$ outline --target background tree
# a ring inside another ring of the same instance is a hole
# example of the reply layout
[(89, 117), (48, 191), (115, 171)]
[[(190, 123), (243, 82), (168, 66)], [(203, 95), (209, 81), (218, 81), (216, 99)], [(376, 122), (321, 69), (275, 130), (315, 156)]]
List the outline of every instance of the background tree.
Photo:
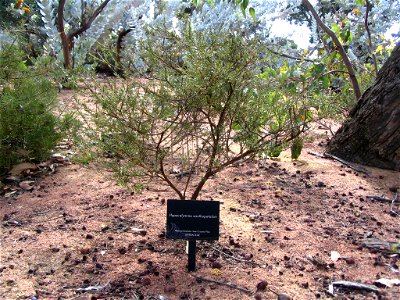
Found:
[(104, 0), (98, 7), (91, 11), (86, 8), (86, 2), (82, 2), (82, 12), (80, 21), (78, 26), (70, 29), (68, 33), (65, 32), (64, 19), (64, 12), (66, 0), (59, 0), (57, 11), (57, 24), (61, 40), (63, 52), (64, 62), (64, 67), (69, 70), (72, 66), (71, 52), (74, 46), (74, 39), (90, 28), (93, 22), (104, 9), (111, 0)]

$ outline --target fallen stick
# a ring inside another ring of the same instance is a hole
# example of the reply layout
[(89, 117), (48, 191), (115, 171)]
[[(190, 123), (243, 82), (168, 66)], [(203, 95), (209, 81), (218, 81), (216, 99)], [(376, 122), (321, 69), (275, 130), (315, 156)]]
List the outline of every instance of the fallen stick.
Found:
[(390, 242), (374, 238), (367, 238), (362, 241), (362, 246), (367, 248), (370, 249), (381, 252), (385, 254), (400, 254), (400, 243)]
[(74, 291), (82, 293), (89, 292), (97, 292), (105, 288), (109, 285), (109, 282), (103, 286), (99, 285), (93, 286), (89, 286), (85, 288), (78, 288)]
[[(392, 203), (396, 200), (396, 196), (393, 200), (391, 199), (386, 198), (382, 196), (368, 196), (365, 198), (372, 200), (380, 202), (391, 203)], [(396, 205), (398, 205), (397, 203)]]
[(400, 216), (400, 214), (396, 212), (393, 208), (393, 207), (395, 204), (395, 203), (398, 199), (398, 194), (396, 193), (394, 198), (391, 203), (391, 208), (390, 212), (398, 216)]
[(334, 288), (336, 286), (344, 288), (354, 289), (363, 290), (370, 292), (380, 293), (379, 292), (379, 288), (373, 285), (358, 283), (359, 282), (341, 281), (336, 281), (338, 282), (333, 282), (329, 287), (329, 292), (333, 294)]
[(369, 174), (367, 170), (365, 168), (361, 167), (359, 167), (336, 156), (326, 153), (321, 154), (316, 152), (309, 151), (309, 152), (307, 153), (320, 158), (330, 158), (335, 160), (357, 171), (368, 175)]
[(210, 248), (211, 248), (216, 251), (220, 253), (225, 255), (226, 256), (235, 260), (241, 262), (249, 263), (250, 264), (259, 266), (259, 264), (253, 261), (251, 261), (243, 259), (238, 258), (232, 255), (228, 254), (221, 250), (210, 245), (209, 244)]
[(369, 174), (367, 170), (365, 168), (361, 167), (359, 167), (338, 157), (330, 154), (328, 153), (324, 153), (324, 156), (330, 158), (331, 158), (345, 165), (346, 165), (351, 168), (358, 172), (360, 172), (368, 175)]
[(237, 286), (238, 285), (223, 282), (212, 279), (206, 278), (191, 274), (191, 276), (192, 276), (198, 280), (206, 281), (207, 282), (214, 283), (219, 285), (228, 287), (234, 289), (238, 290), (249, 295), (252, 295), (253, 293), (253, 292), (245, 288)]

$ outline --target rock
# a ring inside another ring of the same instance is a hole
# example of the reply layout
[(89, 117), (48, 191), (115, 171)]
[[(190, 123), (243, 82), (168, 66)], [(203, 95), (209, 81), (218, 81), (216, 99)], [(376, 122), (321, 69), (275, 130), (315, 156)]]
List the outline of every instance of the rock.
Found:
[(261, 291), (265, 291), (267, 289), (268, 283), (267, 281), (263, 280), (264, 281), (260, 281), (256, 286), (256, 288), (257, 292)]
[(121, 255), (125, 255), (123, 254), (127, 253), (127, 249), (124, 247), (120, 247), (118, 250), (118, 251)]
[(151, 285), (151, 279), (148, 277), (143, 277), (141, 281), (142, 285), (146, 286)]
[(136, 234), (140, 234), (138, 235), (145, 236), (147, 234), (147, 230), (141, 228), (137, 228), (133, 227), (130, 229)]
[(88, 255), (90, 252), (90, 248), (82, 248), (81, 250), (80, 248), (80, 253), (83, 255)]
[(66, 157), (59, 153), (54, 153), (51, 157), (51, 162), (56, 163), (63, 163), (67, 160)]
[(216, 261), (214, 261), (211, 266), (211, 268), (216, 269), (221, 269), (222, 268), (222, 264)]
[(351, 257), (348, 257), (344, 258), (347, 264), (350, 265), (354, 265), (355, 263), (355, 259)]
[(167, 293), (172, 293), (176, 292), (176, 288), (174, 286), (166, 285), (164, 288), (164, 292)]
[(34, 164), (26, 162), (18, 164), (14, 166), (13, 166), (9, 173), (13, 176), (19, 176), (27, 172), (37, 170), (37, 166)]
[(86, 237), (86, 239), (92, 239), (95, 237), (91, 234), (87, 234)]
[(280, 300), (291, 300), (291, 296), (290, 298), (288, 295), (280, 293), (279, 295), (278, 293), (277, 299)]
[(302, 288), (307, 289), (309, 288), (309, 283), (308, 282), (304, 282), (300, 284)]
[(390, 189), (389, 190), (394, 193), (395, 193), (399, 190), (399, 186), (392, 186), (388, 188)]
[(254, 297), (254, 299), (258, 300), (262, 300), (262, 296), (259, 294), (255, 294)]
[(31, 191), (35, 188), (31, 185), (36, 182), (33, 181), (23, 181), (19, 183), (19, 187), (20, 187), (25, 190), (27, 191)]
[(324, 182), (320, 181), (317, 182), (317, 187), (325, 187), (326, 186)]

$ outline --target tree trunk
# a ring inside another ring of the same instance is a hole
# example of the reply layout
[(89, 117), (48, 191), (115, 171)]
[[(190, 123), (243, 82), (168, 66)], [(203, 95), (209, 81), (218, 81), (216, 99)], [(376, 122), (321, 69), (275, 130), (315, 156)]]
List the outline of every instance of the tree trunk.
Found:
[(71, 52), (69, 43), (68, 38), (65, 32), (64, 23), (64, 9), (66, 0), (60, 0), (59, 3), (57, 10), (57, 24), (61, 40), (64, 62), (64, 68), (66, 69), (70, 69), (71, 67)]
[(116, 50), (116, 70), (117, 74), (123, 77), (124, 77), (123, 67), (121, 61), (122, 44), (123, 42), (124, 37), (129, 34), (132, 30), (132, 28), (128, 28), (130, 29), (125, 29), (119, 32), (117, 41)]
[(80, 35), (90, 28), (93, 22), (104, 9), (111, 0), (104, 0), (100, 5), (87, 20), (81, 19), (81, 24), (77, 29), (72, 30), (67, 34), (65, 33), (64, 18), (64, 9), (66, 0), (60, 0), (57, 10), (57, 23), (62, 45), (64, 62), (64, 69), (72, 69), (72, 59), (71, 54), (73, 50), (74, 44), (74, 38)]
[(374, 85), (365, 92), (351, 112), (349, 120), (345, 122), (335, 135), (328, 145), (328, 151), (333, 154), (347, 160), (375, 167), (400, 171), (400, 42), (379, 72)]

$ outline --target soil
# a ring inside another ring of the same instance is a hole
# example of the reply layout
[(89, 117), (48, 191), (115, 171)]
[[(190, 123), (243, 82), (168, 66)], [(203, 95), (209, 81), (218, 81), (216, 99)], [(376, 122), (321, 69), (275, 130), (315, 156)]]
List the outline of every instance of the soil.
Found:
[[(279, 159), (244, 162), (230, 167), (208, 181), (198, 199), (220, 201), (220, 238), (216, 241), (197, 241), (197, 271), (187, 273), (186, 241), (165, 239), (166, 200), (177, 198), (163, 182), (154, 180), (141, 192), (132, 192), (116, 184), (110, 173), (93, 165), (83, 166), (64, 160), (47, 164), (50, 173), (37, 177), (28, 174), (29, 186), (11, 187), (0, 198), (1, 245), (0, 260), (0, 299), (290, 299), (400, 299), (400, 286), (386, 287), (378, 284), (377, 292), (351, 288), (347, 289), (335, 287), (333, 297), (328, 290), (331, 283), (337, 281), (347, 281), (370, 284), (381, 278), (399, 279), (400, 255), (363, 247), (366, 237), (395, 242), (400, 241), (400, 208), (392, 203), (373, 200), (367, 196), (380, 196), (393, 200), (400, 185), (400, 172), (365, 167), (369, 175), (356, 171), (337, 161), (315, 156), (308, 152), (324, 153), (325, 130), (317, 128), (307, 140), (301, 158), (293, 162), (285, 151)], [(339, 252), (341, 259), (331, 259), (332, 251)]]

